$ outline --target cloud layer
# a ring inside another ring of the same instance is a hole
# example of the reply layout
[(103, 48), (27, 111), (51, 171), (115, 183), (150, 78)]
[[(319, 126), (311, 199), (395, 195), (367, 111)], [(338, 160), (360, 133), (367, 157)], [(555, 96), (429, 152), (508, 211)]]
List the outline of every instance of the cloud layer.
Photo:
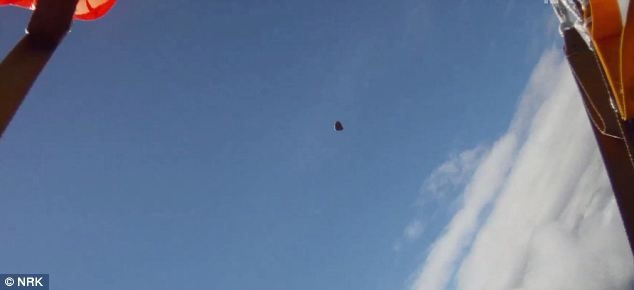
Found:
[[(634, 266), (621, 221), (599, 153), (580, 99), (566, 62), (557, 51), (549, 51), (544, 54), (535, 69), (523, 96), (517, 113), (508, 131), (484, 154), (463, 190), (462, 205), (433, 246), (412, 285), (413, 290), (459, 289), (463, 290), (594, 289), (631, 289)], [(455, 179), (465, 178), (457, 163), (452, 170), (439, 170), (425, 183), (430, 184), (453, 184)], [(436, 192), (444, 187), (437, 186)]]

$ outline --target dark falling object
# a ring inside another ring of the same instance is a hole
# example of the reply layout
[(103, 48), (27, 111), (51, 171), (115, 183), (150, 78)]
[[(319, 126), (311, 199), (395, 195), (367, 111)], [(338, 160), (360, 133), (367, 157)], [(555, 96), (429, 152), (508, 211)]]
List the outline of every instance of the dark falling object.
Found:
[(343, 130), (343, 126), (340, 121), (336, 121), (334, 127), (336, 131), (341, 131)]

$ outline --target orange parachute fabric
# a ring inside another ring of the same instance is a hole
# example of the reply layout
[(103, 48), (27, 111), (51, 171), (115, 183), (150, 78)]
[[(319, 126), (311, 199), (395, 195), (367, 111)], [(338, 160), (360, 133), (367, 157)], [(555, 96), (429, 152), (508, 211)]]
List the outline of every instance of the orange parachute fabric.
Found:
[[(108, 13), (110, 9), (114, 6), (116, 0), (79, 0), (79, 1), (76, 7), (74, 18), (80, 20), (95, 20), (103, 16)], [(0, 0), (0, 5), (12, 5), (21, 7), (33, 10), (36, 6), (38, 0)]]
[(626, 21), (624, 26), (621, 17), (620, 8), (617, 0), (591, 0), (586, 13), (591, 15), (592, 20), (590, 23), (591, 34), (597, 54), (606, 74), (606, 78), (610, 85), (618, 107), (620, 115), (623, 120), (630, 120), (634, 119), (634, 67), (633, 63), (634, 43), (634, 5), (629, 5)]

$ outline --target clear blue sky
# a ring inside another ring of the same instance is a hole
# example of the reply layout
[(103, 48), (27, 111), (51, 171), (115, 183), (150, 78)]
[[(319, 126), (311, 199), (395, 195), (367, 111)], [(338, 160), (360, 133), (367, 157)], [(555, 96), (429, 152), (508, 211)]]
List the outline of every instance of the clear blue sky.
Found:
[[(177, 1), (123, 0), (100, 22), (77, 22), (19, 111), (0, 144), (0, 273), (50, 273), (52, 289), (219, 289), (388, 290), (405, 288), (438, 231), (445, 225), (441, 218), (428, 228), (423, 237), (395, 252), (394, 245), (413, 216), (425, 217), (424, 209), (415, 206), (423, 179), (450, 154), (491, 141), (505, 130), (534, 64), (548, 43), (546, 30), (556, 28), (550, 8), (541, 1), (415, 1), (411, 0), (267, 1)], [(5, 54), (22, 35), (30, 14), (25, 10), (0, 7), (0, 51)], [(334, 120), (342, 120), (346, 130), (338, 133), (331, 130)]]

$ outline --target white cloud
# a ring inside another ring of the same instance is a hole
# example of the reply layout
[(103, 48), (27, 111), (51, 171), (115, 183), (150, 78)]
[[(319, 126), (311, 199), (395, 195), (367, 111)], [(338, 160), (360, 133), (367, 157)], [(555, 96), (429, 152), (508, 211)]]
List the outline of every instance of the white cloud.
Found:
[(403, 234), (406, 239), (411, 241), (417, 239), (421, 236), (425, 229), (425, 225), (419, 220), (414, 220), (416, 221), (411, 222), (405, 229)]
[[(483, 289), (489, 290), (504, 289), (530, 290), (569, 289), (629, 289), (633, 278), (634, 266), (622, 225), (598, 151), (576, 88), (566, 63), (559, 53), (550, 50), (543, 55), (533, 74), (522, 99), (514, 120), (506, 134), (497, 141), (477, 165), (474, 173), (464, 189), (462, 204), (443, 233), (433, 245), (412, 286), (414, 290), (445, 289), (451, 284), (462, 290)], [(448, 166), (447, 171), (458, 171)]]
[(429, 198), (428, 194), (432, 194), (436, 198), (441, 197), (447, 193), (455, 190), (463, 186), (465, 182), (469, 179), (480, 162), (486, 150), (484, 147), (478, 147), (474, 149), (465, 151), (459, 154), (452, 154), (448, 160), (433, 171), (423, 184), (423, 191), (425, 199)]

